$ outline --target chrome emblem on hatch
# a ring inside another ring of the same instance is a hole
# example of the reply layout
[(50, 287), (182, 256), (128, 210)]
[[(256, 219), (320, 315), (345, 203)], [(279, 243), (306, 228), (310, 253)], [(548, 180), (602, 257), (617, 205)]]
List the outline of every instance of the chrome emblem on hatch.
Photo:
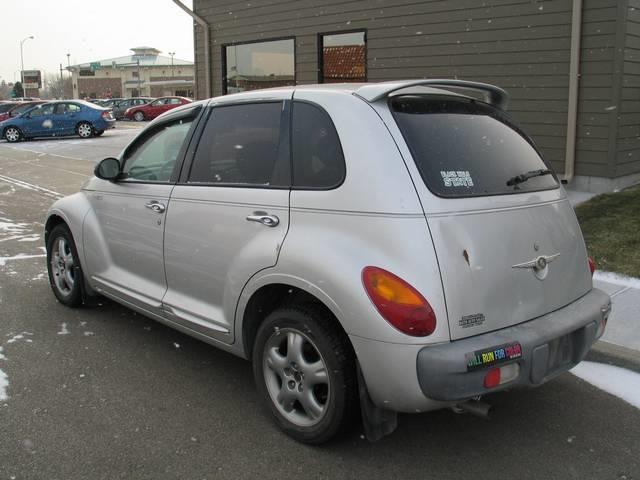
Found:
[(523, 263), (517, 264), (512, 266), (512, 268), (529, 268), (533, 269), (535, 276), (540, 280), (544, 280), (548, 273), (548, 264), (558, 257), (560, 253), (555, 254), (546, 256), (542, 255), (532, 260)]

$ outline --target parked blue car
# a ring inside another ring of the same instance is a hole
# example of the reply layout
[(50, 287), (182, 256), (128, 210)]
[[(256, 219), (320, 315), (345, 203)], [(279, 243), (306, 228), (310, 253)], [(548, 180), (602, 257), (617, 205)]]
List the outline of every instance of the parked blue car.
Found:
[(115, 128), (115, 119), (110, 110), (81, 100), (73, 100), (69, 101), (56, 101), (38, 105), (16, 117), (12, 117), (0, 123), (0, 131), (5, 139), (9, 142), (17, 142), (21, 140), (37, 137), (52, 137), (72, 135), (77, 135), (83, 138), (102, 135), (106, 129)]

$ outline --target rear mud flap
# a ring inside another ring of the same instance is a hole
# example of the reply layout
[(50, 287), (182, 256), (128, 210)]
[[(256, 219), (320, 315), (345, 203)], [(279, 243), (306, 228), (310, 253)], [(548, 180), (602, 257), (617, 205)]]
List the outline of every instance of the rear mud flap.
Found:
[(397, 427), (397, 412), (392, 411), (381, 408), (374, 405), (369, 395), (359, 364), (357, 365), (358, 386), (362, 419), (365, 435), (368, 441), (374, 442), (394, 432)]

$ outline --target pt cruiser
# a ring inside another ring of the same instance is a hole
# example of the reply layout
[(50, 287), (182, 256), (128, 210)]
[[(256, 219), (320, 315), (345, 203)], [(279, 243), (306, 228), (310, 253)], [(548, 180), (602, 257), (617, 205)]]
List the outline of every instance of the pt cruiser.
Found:
[(297, 440), (313, 444), (327, 441), (361, 414), (367, 437), (374, 440), (394, 430), (398, 412), (423, 412), (445, 408), (485, 415), (488, 407), (479, 397), (507, 388), (539, 386), (580, 362), (604, 330), (610, 309), (610, 297), (592, 286), (593, 265), (588, 259), (580, 228), (563, 189), (532, 141), (506, 114), (507, 93), (495, 86), (459, 80), (418, 80), (368, 84), (297, 86), (230, 95), (181, 106), (150, 123), (117, 158), (104, 159), (80, 192), (55, 202), (48, 213), (45, 229), (50, 284), (59, 302), (74, 308), (102, 295), (197, 338), (252, 362), (257, 388), (280, 428)]

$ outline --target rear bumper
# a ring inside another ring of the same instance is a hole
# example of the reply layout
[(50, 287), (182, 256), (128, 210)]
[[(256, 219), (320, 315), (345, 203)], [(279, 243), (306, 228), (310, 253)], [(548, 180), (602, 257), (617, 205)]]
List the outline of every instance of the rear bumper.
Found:
[[(449, 343), (422, 347), (417, 356), (417, 375), (420, 388), (425, 396), (434, 400), (448, 402), (465, 400), (480, 395), (515, 387), (537, 386), (570, 369), (583, 359), (597, 338), (599, 326), (607, 319), (611, 306), (609, 295), (597, 289), (592, 289), (589, 293), (567, 306), (541, 317), (515, 326)], [(501, 346), (519, 344), (521, 353), (518, 357), (498, 364), (490, 363), (485, 366), (468, 366), (478, 352), (489, 352)], [(518, 364), (519, 370), (514, 380), (489, 389), (484, 386), (485, 375), (492, 367)]]

